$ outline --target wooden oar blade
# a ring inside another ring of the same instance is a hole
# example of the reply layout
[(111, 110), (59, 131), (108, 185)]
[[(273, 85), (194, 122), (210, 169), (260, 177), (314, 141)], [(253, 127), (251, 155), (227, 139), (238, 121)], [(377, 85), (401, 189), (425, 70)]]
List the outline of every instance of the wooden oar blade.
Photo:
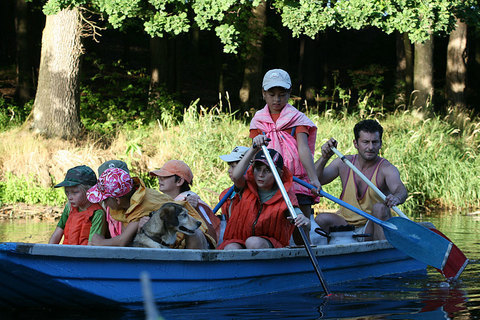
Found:
[[(446, 263), (441, 269), (437, 267), (437, 270), (443, 274), (448, 280), (454, 281), (458, 279), (461, 274), (468, 264), (469, 260), (465, 255), (456, 245), (452, 243), (452, 247)], [(432, 231), (450, 241), (448, 237), (438, 230), (436, 229), (429, 229)]]
[(394, 247), (417, 260), (439, 269), (443, 269), (448, 259), (453, 244), (451, 242), (428, 229), (410, 220), (398, 217), (394, 217), (386, 221), (396, 226), (396, 230), (385, 228), (383, 229), (386, 238)]

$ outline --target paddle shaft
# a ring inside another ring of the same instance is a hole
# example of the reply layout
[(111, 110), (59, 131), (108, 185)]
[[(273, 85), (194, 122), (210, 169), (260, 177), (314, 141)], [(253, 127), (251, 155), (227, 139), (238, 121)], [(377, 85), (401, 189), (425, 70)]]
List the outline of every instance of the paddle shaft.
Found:
[[(332, 147), (331, 150), (349, 167), (370, 187), (383, 199), (381, 200), (385, 200), (386, 197), (378, 187), (374, 184), (356, 167), (341, 153), (334, 147)], [(394, 206), (391, 208), (400, 216), (404, 218), (408, 218), (398, 207)]]
[[(289, 211), (293, 218), (296, 219), (297, 215), (295, 211), (281, 179), (271, 157), (269, 152), (267, 148), (263, 144), (262, 148), (271, 170), (273, 174), (277, 184), (286, 203)], [(315, 271), (319, 279), (324, 291), (326, 295), (329, 295), (330, 293), (327, 287), (321, 270), (317, 260), (311, 248), (307, 237), (302, 227), (297, 227), (300, 233), (302, 238), (308, 255), (311, 261)]]
[[(457, 246), (452, 243), (452, 248), (448, 259), (444, 268), (438, 269), (447, 279), (449, 278), (455, 281), (460, 275), (468, 262), (468, 260), (461, 250)], [(355, 166), (341, 153), (334, 147), (331, 147), (332, 151), (348, 166), (369, 186), (385, 201), (386, 196)], [(401, 218), (409, 219), (398, 207), (394, 206), (392, 208)], [(443, 237), (449, 241), (448, 237), (438, 230), (434, 228), (429, 229)]]
[[(364, 212), (357, 208), (329, 194), (322, 190), (320, 190), (319, 194), (324, 197), (350, 210), (384, 227), (393, 230), (397, 230), (396, 226), (388, 222), (379, 219), (365, 212)], [(315, 188), (314, 186), (296, 177), (292, 177), (294, 181), (309, 189)]]
[[(319, 193), (326, 198), (382, 226), (387, 240), (395, 247), (401, 251), (417, 260), (442, 270), (448, 258), (453, 245), (449, 240), (418, 224), (408, 219), (397, 217), (390, 218), (388, 221), (383, 221), (360, 210), (341, 200), (336, 198), (321, 190)], [(310, 189), (315, 187), (295, 177), (294, 181)]]
[(229, 197), (230, 197), (234, 190), (234, 186), (232, 186), (220, 201), (215, 207), (213, 210), (213, 213), (216, 213), (221, 207)]

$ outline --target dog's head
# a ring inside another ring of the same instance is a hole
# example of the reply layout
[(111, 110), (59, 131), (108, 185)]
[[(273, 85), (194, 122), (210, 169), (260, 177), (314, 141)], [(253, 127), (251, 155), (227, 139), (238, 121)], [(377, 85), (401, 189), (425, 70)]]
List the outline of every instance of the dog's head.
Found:
[(185, 234), (190, 235), (194, 234), (196, 229), (200, 228), (201, 222), (194, 218), (189, 215), (187, 209), (180, 205), (175, 203), (165, 203), (159, 210), (152, 212), (152, 216), (158, 212), (160, 218), (164, 223), (167, 228), (170, 226), (176, 230)]

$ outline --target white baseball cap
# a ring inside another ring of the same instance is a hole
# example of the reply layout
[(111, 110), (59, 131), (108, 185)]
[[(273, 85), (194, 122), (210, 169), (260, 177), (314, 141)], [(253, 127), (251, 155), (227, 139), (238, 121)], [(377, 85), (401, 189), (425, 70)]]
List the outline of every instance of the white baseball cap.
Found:
[(281, 87), (286, 89), (290, 89), (291, 87), (291, 80), (289, 74), (285, 71), (281, 69), (273, 69), (268, 71), (265, 75), (263, 79), (262, 87), (266, 91), (274, 87)]
[(239, 161), (243, 158), (245, 154), (248, 150), (250, 148), (242, 146), (238, 146), (234, 148), (230, 154), (222, 155), (219, 157), (223, 160), (227, 162), (234, 162)]

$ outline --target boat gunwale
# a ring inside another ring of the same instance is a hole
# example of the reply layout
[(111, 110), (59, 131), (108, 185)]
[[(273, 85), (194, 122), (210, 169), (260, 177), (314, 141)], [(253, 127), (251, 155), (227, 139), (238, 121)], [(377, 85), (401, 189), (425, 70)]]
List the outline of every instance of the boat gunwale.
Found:
[[(209, 250), (187, 249), (169, 249), (122, 247), (83, 246), (69, 245), (38, 244), (14, 242), (4, 242), (0, 244), (0, 253), (7, 252), (18, 254), (25, 254), (33, 256), (44, 256), (68, 258), (102, 258), (138, 260), (167, 261), (171, 260), (180, 261), (230, 261), (284, 259), (288, 258), (307, 257), (305, 249), (301, 247), (268, 249), (259, 249), (251, 250), (247, 249), (233, 250)], [(312, 246), (312, 248), (316, 257), (340, 255), (390, 249), (394, 248), (385, 240), (380, 241), (374, 241), (353, 243), (349, 244)]]

